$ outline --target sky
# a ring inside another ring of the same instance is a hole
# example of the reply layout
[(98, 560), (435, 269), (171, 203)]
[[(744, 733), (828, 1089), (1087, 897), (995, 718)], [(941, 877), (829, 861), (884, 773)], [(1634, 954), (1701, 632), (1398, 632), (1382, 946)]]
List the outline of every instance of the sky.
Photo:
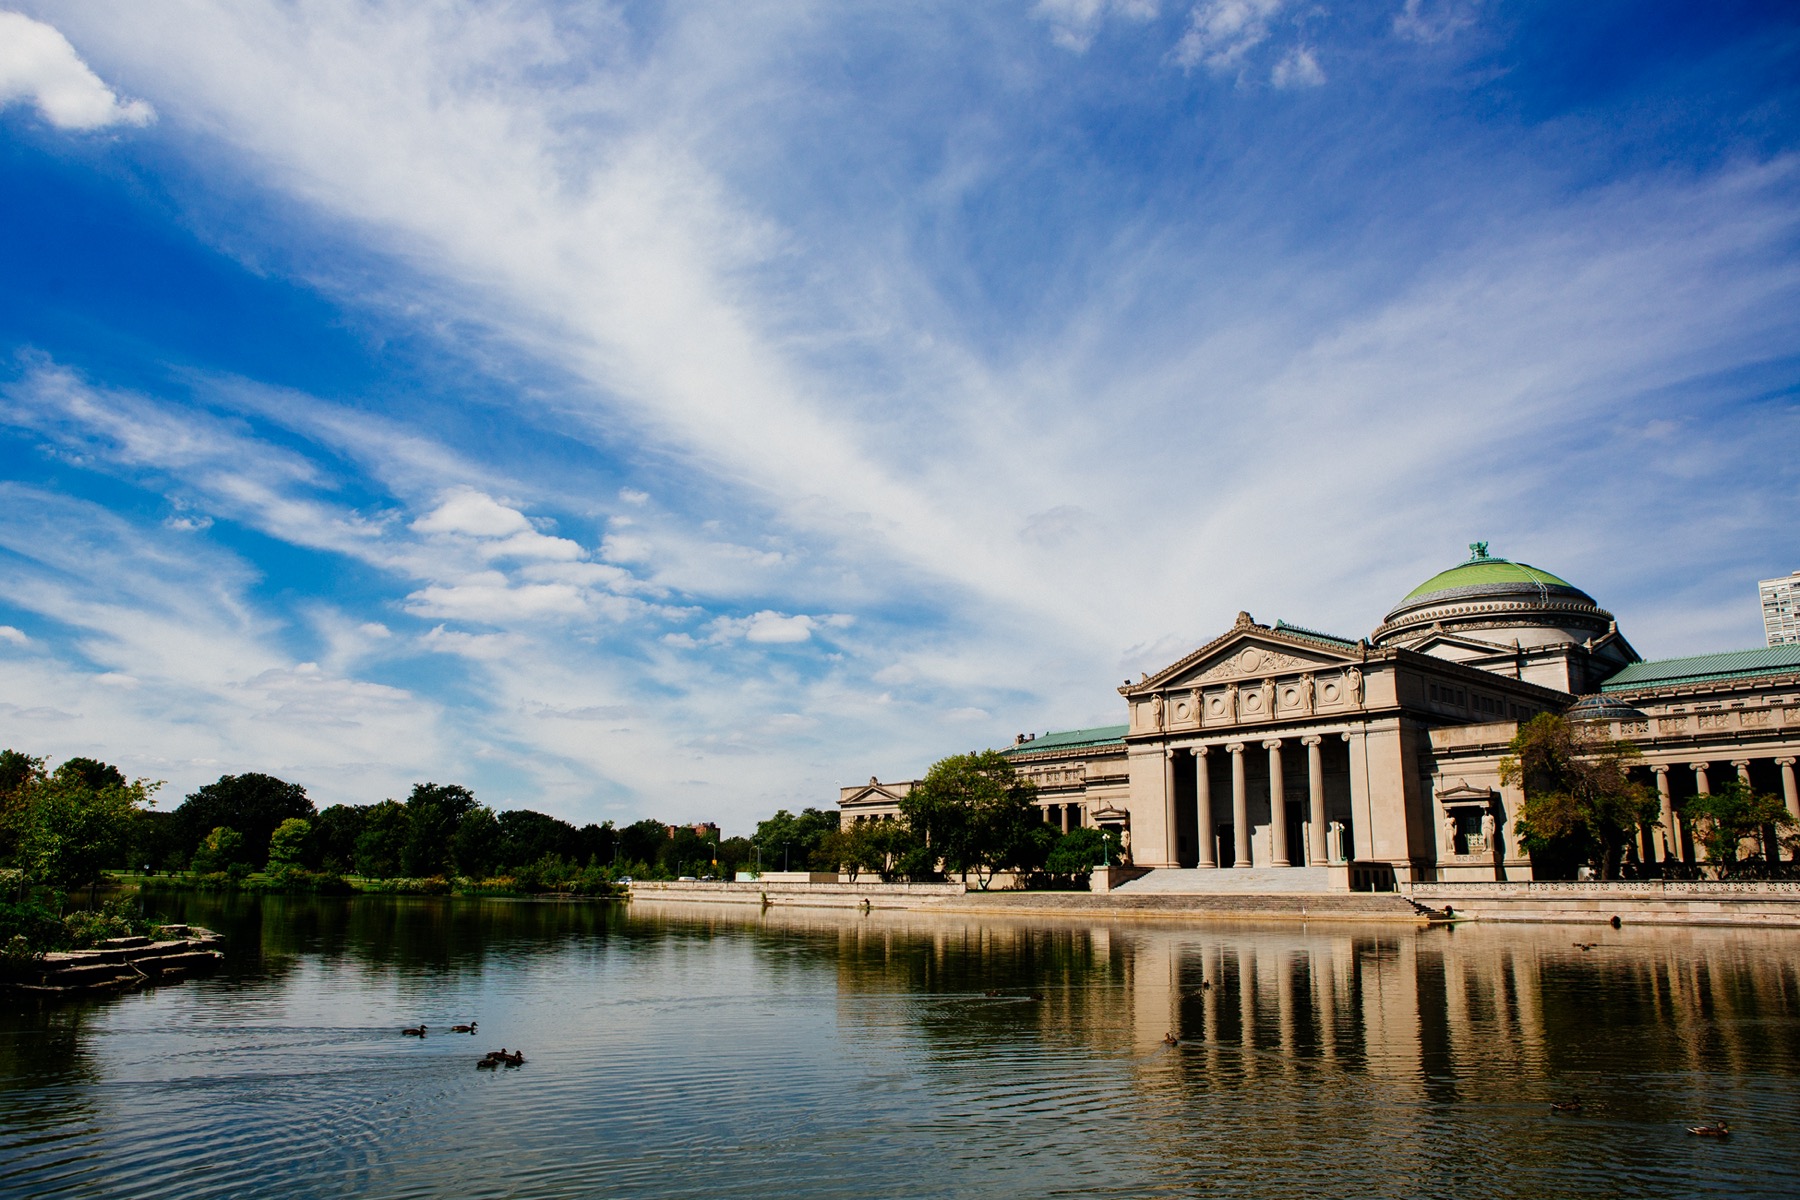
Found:
[(296, 0), (0, 0), (0, 231), (0, 743), (53, 758), (92, 754), (182, 794), (223, 774), (260, 770), (303, 784), (320, 806), (403, 796), (415, 781), (463, 782), (486, 803), (586, 821), (715, 820), (736, 834), (779, 807), (831, 806), (842, 784), (914, 776), (935, 759), (1034, 732), (1122, 722), (1119, 687), (1228, 629), (1238, 610), (1357, 638), (1476, 539), (1587, 589), (1647, 659), (1761, 645), (1756, 580), (1800, 569), (1800, 11), (1787, 3), (1099, 0), (879, 4)]

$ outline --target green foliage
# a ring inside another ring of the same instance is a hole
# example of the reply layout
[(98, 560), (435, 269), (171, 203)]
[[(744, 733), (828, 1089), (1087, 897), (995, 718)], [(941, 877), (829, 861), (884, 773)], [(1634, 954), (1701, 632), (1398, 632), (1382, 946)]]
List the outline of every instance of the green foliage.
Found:
[(1576, 863), (1597, 865), (1603, 879), (1616, 879), (1626, 846), (1642, 825), (1658, 823), (1659, 802), (1653, 790), (1628, 778), (1627, 772), (1641, 755), (1633, 743), (1612, 741), (1595, 725), (1571, 722), (1556, 714), (1540, 713), (1516, 732), (1501, 763), (1502, 782), (1521, 784), (1526, 799), (1514, 828), (1533, 859), (1534, 875), (1540, 878), (1572, 877)]
[(311, 819), (317, 814), (303, 787), (266, 774), (248, 773), (236, 776), (228, 775), (191, 793), (174, 813), (183, 845), (193, 846), (211, 829), (222, 826), (236, 830), (243, 836), (243, 861), (258, 869), (267, 862), (270, 838), (277, 827), (287, 818)]
[(401, 875), (401, 861), (410, 829), (410, 823), (404, 806), (390, 799), (364, 809), (362, 827), (355, 841), (354, 862), (356, 873), (367, 878), (391, 878)]
[(249, 873), (249, 865), (245, 860), (244, 838), (238, 831), (226, 826), (219, 826), (210, 831), (201, 841), (193, 856), (191, 869), (200, 874), (225, 874), (234, 878), (241, 878)]
[(1721, 879), (1741, 871), (1743, 843), (1750, 841), (1758, 842), (1765, 864), (1778, 862), (1781, 833), (1793, 834), (1799, 825), (1779, 797), (1754, 792), (1737, 779), (1731, 779), (1710, 794), (1689, 797), (1682, 811), (1695, 829), (1699, 840), (1705, 848), (1709, 864)]
[(1084, 877), (1106, 862), (1117, 863), (1121, 861), (1122, 843), (1116, 831), (1091, 826), (1072, 828), (1056, 840), (1044, 864), (1044, 871), (1055, 877)]
[(312, 852), (317, 856), (310, 865), (321, 870), (340, 873), (352, 870), (357, 860), (357, 839), (364, 833), (367, 809), (361, 806), (333, 805), (321, 811), (313, 822)]
[(985, 891), (995, 872), (1027, 865), (1038, 849), (1032, 830), (1042, 823), (1035, 804), (1036, 786), (1017, 777), (1009, 759), (996, 751), (988, 750), (945, 758), (932, 766), (924, 778), (898, 805), (916, 838), (941, 862), (945, 871), (974, 876), (978, 886)]
[(503, 839), (500, 825), (492, 810), (484, 806), (476, 806), (460, 819), (451, 840), (451, 854), (457, 874), (470, 877), (488, 876), (496, 864)]
[(307, 861), (312, 832), (312, 823), (303, 818), (293, 817), (283, 821), (271, 835), (268, 858), (268, 867), (272, 871), (304, 867)]
[(80, 909), (60, 915), (41, 899), (30, 897), (16, 901), (0, 901), (0, 963), (15, 965), (38, 958), (46, 952), (90, 948), (110, 938), (154, 935), (158, 926), (141, 915), (135, 892), (126, 892), (107, 901), (96, 910)]
[(415, 785), (405, 804), (407, 829), (400, 856), (402, 869), (411, 876), (436, 876), (452, 869), (452, 839), (462, 819), (479, 806), (469, 789), (459, 785), (440, 785), (428, 782)]
[(89, 759), (73, 759), (46, 775), (40, 762), (17, 779), (6, 813), (15, 860), (33, 882), (65, 891), (95, 882), (106, 867), (121, 865), (130, 846), (136, 816), (160, 785), (143, 780), (127, 782), (116, 769)]
[(836, 864), (827, 848), (827, 838), (839, 828), (838, 812), (809, 807), (796, 816), (784, 809), (758, 824), (751, 843), (760, 850), (763, 870), (833, 870)]

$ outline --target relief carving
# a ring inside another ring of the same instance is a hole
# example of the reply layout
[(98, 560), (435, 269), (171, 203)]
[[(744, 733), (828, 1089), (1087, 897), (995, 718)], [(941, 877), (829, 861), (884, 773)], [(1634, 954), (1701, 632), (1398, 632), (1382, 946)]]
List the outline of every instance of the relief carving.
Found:
[(1198, 678), (1204, 680), (1240, 677), (1307, 667), (1315, 665), (1309, 661), (1275, 651), (1257, 647), (1248, 647), (1222, 660), (1202, 673)]

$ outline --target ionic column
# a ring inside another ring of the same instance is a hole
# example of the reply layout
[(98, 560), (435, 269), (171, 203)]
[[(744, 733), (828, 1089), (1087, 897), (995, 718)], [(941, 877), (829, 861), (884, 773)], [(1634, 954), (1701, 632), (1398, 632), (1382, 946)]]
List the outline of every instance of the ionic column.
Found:
[(1179, 867), (1179, 854), (1175, 802), (1174, 749), (1165, 748), (1164, 795), (1165, 805), (1165, 864), (1170, 868)]
[(1271, 865), (1277, 867), (1291, 866), (1285, 817), (1285, 787), (1281, 757), (1282, 739), (1269, 739), (1262, 743), (1269, 755), (1270, 797), (1272, 820), (1271, 838), (1272, 844)]
[(1231, 743), (1226, 747), (1231, 759), (1235, 868), (1251, 868), (1249, 816), (1243, 755), (1245, 743)]
[(1695, 774), (1697, 793), (1703, 795), (1711, 794), (1707, 772), (1710, 766), (1710, 762), (1694, 762), (1689, 765)]
[(1067, 834), (1070, 830), (1070, 817), (1072, 805), (1065, 804), (1061, 806), (1061, 832)]
[(1193, 754), (1196, 766), (1197, 826), (1197, 868), (1217, 868), (1214, 848), (1214, 825), (1210, 787), (1210, 774), (1208, 760), (1208, 747), (1203, 746), (1194, 748)]
[(1679, 859), (1679, 837), (1676, 829), (1669, 775), (1670, 768), (1666, 763), (1652, 766), (1660, 801), (1660, 817), (1662, 828), (1662, 846), (1661, 861), (1665, 863)]
[(1740, 782), (1746, 790), (1750, 790), (1751, 785), (1749, 772), (1750, 760), (1733, 760), (1730, 765), (1735, 768)]
[[(1796, 781), (1796, 757), (1786, 757), (1774, 760), (1781, 770), (1784, 803), (1789, 813), (1800, 821), (1800, 790)], [(1800, 850), (1796, 850), (1796, 861), (1800, 861)]]
[(1315, 735), (1301, 739), (1308, 750), (1309, 812), (1308, 864), (1314, 866), (1326, 865), (1328, 861), (1326, 819), (1322, 758), (1322, 737)]

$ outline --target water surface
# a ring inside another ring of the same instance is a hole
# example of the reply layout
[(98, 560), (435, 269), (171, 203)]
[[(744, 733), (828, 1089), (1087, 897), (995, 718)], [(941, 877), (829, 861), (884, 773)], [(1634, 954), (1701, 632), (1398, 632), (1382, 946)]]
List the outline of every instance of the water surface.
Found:
[[(1793, 934), (1763, 932), (1150, 924), (992, 918), (374, 897), (345, 899), (159, 896), (152, 908), (225, 931), (229, 965), (217, 977), (82, 1005), (0, 1012), (0, 1195), (387, 1197), (1144, 1195), (1793, 1196), (1800, 1131), (1800, 981)], [(476, 1059), (500, 1045), (526, 1052), (518, 1070), (477, 1071)], [(1719, 1118), (1738, 1131), (1725, 1143), (1689, 1136), (1684, 1127)], [(1580, 1096), (1580, 1115), (1551, 1114), (1550, 1101)], [(432, 1028), (423, 1041), (398, 1034), (418, 1021)], [(476, 1019), (479, 1037), (439, 1033)]]

